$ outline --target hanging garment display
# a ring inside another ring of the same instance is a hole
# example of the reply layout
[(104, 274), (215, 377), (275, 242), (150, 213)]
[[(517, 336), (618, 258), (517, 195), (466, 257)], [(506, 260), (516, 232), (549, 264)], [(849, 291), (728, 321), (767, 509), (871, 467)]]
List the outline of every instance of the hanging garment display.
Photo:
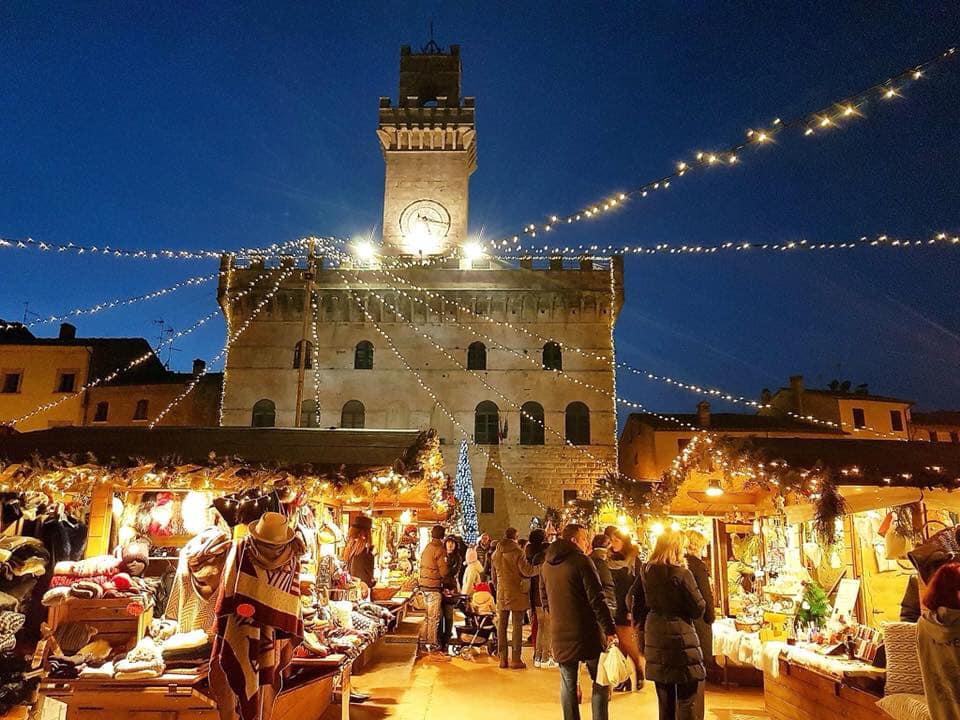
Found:
[(223, 717), (229, 717), (235, 708), (242, 720), (262, 720), (269, 717), (273, 697), (279, 688), (281, 670), (292, 655), (289, 639), (302, 640), (303, 629), (300, 613), (300, 559), (304, 550), (303, 543), (281, 514), (270, 512), (248, 526), (249, 536), (235, 543), (228, 557), (216, 606), (217, 630), (211, 666), (218, 676), (210, 678)]
[(175, 577), (171, 587), (164, 615), (169, 619), (177, 621), (179, 632), (202, 630), (212, 634), (216, 619), (215, 602), (231, 541), (223, 529), (214, 527), (206, 529), (188, 542), (181, 552)]

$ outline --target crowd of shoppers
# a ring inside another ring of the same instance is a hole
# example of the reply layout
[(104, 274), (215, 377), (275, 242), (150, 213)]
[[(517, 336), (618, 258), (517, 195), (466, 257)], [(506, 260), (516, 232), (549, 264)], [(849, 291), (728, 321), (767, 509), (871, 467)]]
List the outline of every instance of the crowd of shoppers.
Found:
[(645, 563), (628, 535), (611, 526), (594, 536), (583, 526), (569, 523), (558, 536), (535, 528), (525, 543), (511, 527), (495, 542), (485, 532), (474, 547), (466, 547), (459, 538), (446, 536), (443, 526), (435, 526), (420, 559), (420, 582), (426, 614), (419, 640), (428, 653), (444, 653), (452, 634), (455, 603), (479, 590), (495, 597), (499, 667), (517, 670), (527, 668), (521, 657), (524, 624), (528, 621), (535, 668), (559, 668), (564, 720), (579, 720), (581, 693), (577, 679), (581, 662), (594, 682), (591, 702), (594, 720), (606, 720), (611, 688), (596, 684), (600, 655), (615, 644), (634, 664), (637, 679), (616, 689), (638, 691), (646, 678), (655, 685), (660, 720), (704, 720), (705, 659), (710, 653), (714, 615), (713, 598), (707, 566), (701, 558), (707, 541), (700, 533), (665, 530)]

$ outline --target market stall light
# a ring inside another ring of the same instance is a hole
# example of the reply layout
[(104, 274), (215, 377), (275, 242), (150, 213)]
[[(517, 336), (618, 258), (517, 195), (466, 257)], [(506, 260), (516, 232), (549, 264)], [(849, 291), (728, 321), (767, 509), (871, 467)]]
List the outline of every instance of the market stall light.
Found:
[(656, 537), (662, 535), (665, 531), (664, 525), (660, 522), (656, 522), (652, 524), (650, 531), (652, 536)]
[(670, 526), (671, 530), (675, 532), (679, 531), (681, 526), (679, 522), (675, 521), (673, 521)]
[(412, 512), (408, 509), (401, 512), (399, 520), (401, 524), (406, 525), (410, 524), (413, 517)]
[(718, 497), (724, 495), (724, 490), (721, 485), (719, 480), (715, 479), (708, 480), (708, 483), (705, 492), (706, 495), (710, 497)]

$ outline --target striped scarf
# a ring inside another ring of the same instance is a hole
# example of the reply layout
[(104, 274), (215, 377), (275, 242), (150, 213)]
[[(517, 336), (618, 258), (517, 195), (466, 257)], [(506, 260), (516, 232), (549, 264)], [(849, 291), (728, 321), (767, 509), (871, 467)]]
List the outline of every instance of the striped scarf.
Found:
[[(282, 666), (278, 661), (277, 641), (292, 637), (298, 644), (303, 634), (300, 606), (299, 574), (302, 543), (297, 537), (279, 552), (264, 552), (264, 548), (250, 536), (235, 543), (229, 554), (216, 605), (217, 631), (212, 658), (218, 662), (236, 699), (241, 720), (253, 720), (260, 717), (261, 686), (268, 685), (278, 688)], [(265, 555), (270, 556), (265, 565), (257, 561), (266, 559)]]

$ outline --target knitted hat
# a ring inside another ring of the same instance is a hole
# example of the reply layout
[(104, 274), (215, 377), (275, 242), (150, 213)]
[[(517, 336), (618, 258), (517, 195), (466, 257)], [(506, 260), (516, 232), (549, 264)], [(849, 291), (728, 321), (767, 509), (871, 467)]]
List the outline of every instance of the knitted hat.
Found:
[(123, 547), (122, 554), (122, 559), (125, 564), (136, 561), (146, 564), (149, 560), (150, 544), (148, 540), (141, 538), (129, 543)]

